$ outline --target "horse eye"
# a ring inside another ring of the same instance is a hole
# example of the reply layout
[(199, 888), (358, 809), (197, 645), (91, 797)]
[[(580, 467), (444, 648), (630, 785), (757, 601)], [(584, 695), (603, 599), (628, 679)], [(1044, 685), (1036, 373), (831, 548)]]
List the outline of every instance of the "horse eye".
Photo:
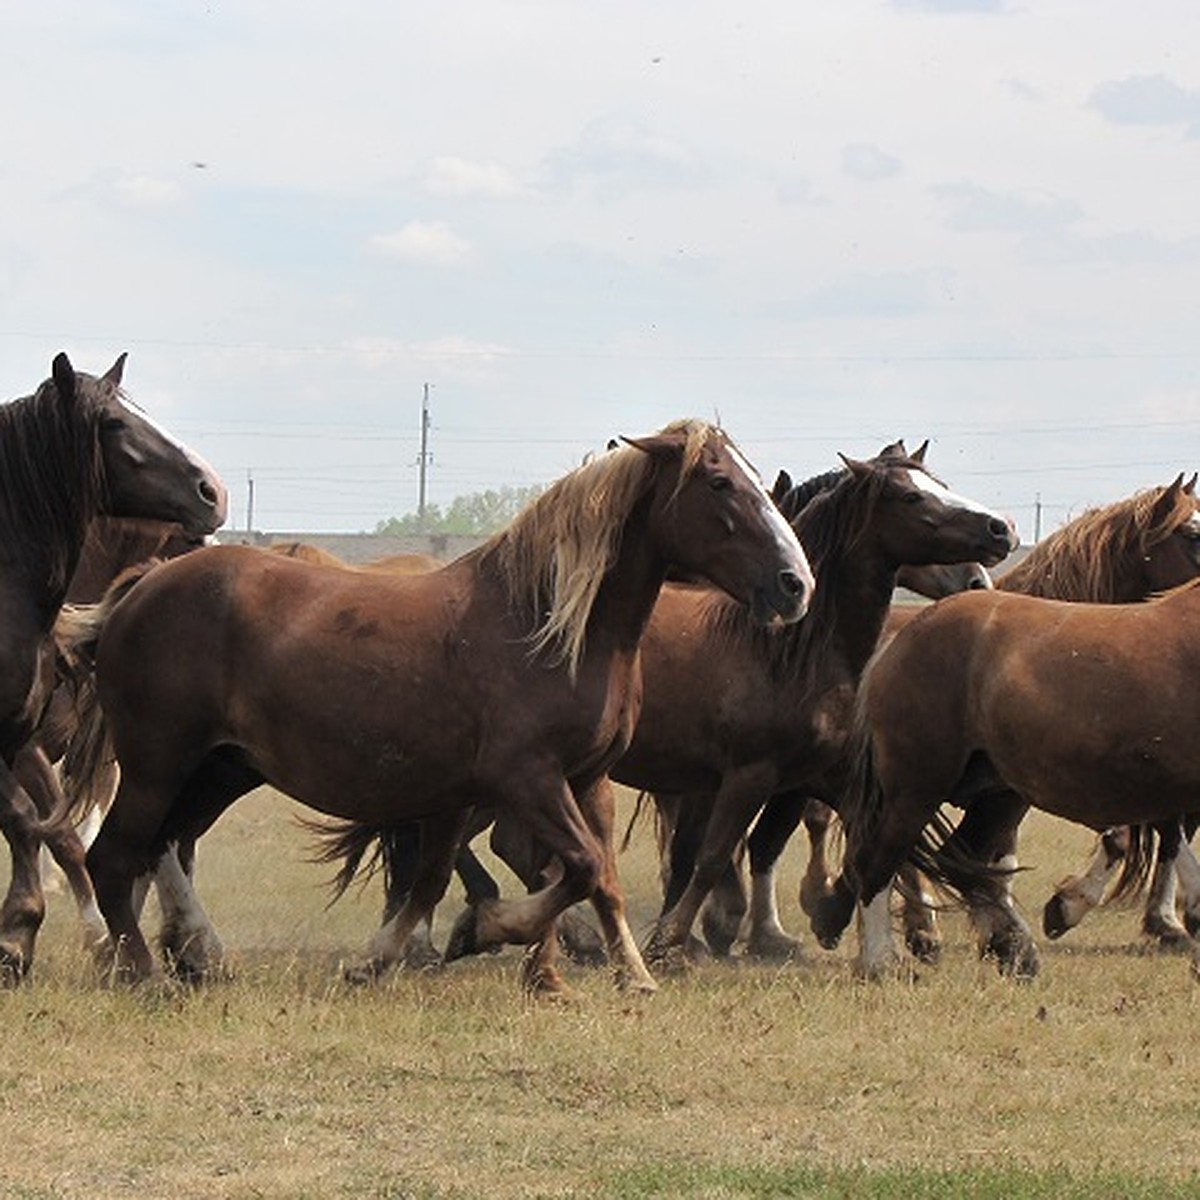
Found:
[(902, 498), (905, 504), (910, 504), (919, 503), (922, 497), (920, 492), (912, 491), (914, 492), (906, 492)]
[(713, 490), (718, 491), (728, 490), (733, 485), (731, 480), (727, 475), (719, 474), (714, 476), (710, 481), (710, 486)]

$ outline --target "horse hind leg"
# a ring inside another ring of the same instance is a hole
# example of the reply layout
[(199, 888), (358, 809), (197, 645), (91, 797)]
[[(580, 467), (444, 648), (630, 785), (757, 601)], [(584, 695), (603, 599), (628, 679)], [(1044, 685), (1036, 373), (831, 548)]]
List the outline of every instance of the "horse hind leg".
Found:
[(41, 845), (40, 824), (36, 807), (8, 767), (0, 763), (0, 831), (11, 846), (12, 870), (8, 891), (0, 908), (0, 984), (13, 984), (24, 978), (32, 965), (36, 937), (44, 918), (45, 904), (40, 875), (39, 854)]
[(447, 889), (454, 868), (455, 858), (470, 815), (470, 809), (461, 809), (426, 819), (421, 824), (417, 864), (412, 874), (411, 883), (393, 915), (388, 916), (370, 943), (366, 957), (361, 961), (344, 969), (344, 977), (348, 983), (363, 984), (372, 982), (403, 960), (414, 930), (429, 917)]
[(1129, 844), (1129, 832), (1127, 826), (1107, 829), (1098, 839), (1091, 859), (1083, 874), (1069, 876), (1058, 884), (1054, 893), (1046, 903), (1043, 910), (1043, 930), (1048, 938), (1057, 939), (1079, 924), (1089, 912), (1100, 904), (1113, 874), (1125, 855)]
[[(86, 847), (78, 831), (64, 820), (43, 827), (43, 845), (40, 855), (48, 854), (65, 878), (75, 901), (83, 929), (84, 948), (94, 953), (107, 943), (107, 928), (98, 906), (91, 878), (86, 869)], [(63, 803), (62, 791), (48, 757), (40, 745), (34, 742), (23, 747), (14, 760), (13, 772), (30, 798), (40, 818), (44, 821), (60, 809)]]

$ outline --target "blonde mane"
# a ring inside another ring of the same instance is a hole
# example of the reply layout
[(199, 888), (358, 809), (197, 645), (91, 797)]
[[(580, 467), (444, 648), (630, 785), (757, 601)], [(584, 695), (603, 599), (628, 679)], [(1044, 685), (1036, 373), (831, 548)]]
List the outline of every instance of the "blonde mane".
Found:
[(1165, 485), (1140, 491), (1129, 498), (1088, 510), (1038, 543), (1022, 562), (999, 578), (996, 587), (1008, 591), (1017, 591), (1046, 598), (1111, 603), (1117, 593), (1120, 575), (1131, 559), (1140, 557), (1192, 517), (1196, 510), (1192, 494), (1180, 490), (1173, 510), (1154, 525), (1150, 523), (1155, 508), (1169, 488)]
[[(645, 493), (659, 467), (659, 458), (631, 445), (620, 445), (589, 461), (545, 489), (510, 525), (481, 548), (481, 561), (494, 561), (506, 586), (515, 611), (524, 615), (533, 628), (528, 636), (532, 656), (546, 652), (555, 666), (565, 663), (573, 679), (584, 651), (587, 622), (605, 575), (617, 559), (624, 525), (637, 500)], [(681, 438), (683, 457), (677, 490), (697, 464), (710, 437), (725, 435), (703, 421), (685, 420), (666, 426), (659, 434)]]

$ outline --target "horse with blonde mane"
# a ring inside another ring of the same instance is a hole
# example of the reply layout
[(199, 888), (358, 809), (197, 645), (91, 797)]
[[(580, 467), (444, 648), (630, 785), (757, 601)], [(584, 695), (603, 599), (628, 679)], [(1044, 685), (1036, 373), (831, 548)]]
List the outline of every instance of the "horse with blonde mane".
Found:
[[(1178, 476), (1172, 483), (1087, 513), (1043, 542), (997, 584), (994, 606), (954, 598), (913, 622), (872, 665), (860, 708), (859, 769), (845, 804), (857, 825), (855, 854), (812, 919), (822, 944), (835, 945), (859, 895), (872, 902), (864, 913), (861, 962), (864, 973), (879, 974), (898, 961), (876, 879), (907, 834), (899, 824), (917, 820), (908, 801), (922, 809), (933, 789), (965, 811), (956, 829), (938, 825), (944, 845), (933, 851), (924, 839), (912, 853), (968, 898), (981, 954), (995, 958), (1002, 970), (1021, 976), (1036, 974), (1039, 957), (1028, 926), (1014, 906), (1009, 886), (1016, 861), (1016, 829), (1031, 804), (1102, 829), (1105, 806), (1159, 823), (1166, 845), (1188, 807), (1176, 799), (1186, 772), (1164, 773), (1165, 797), (1131, 795), (1122, 762), (1089, 805), (1066, 768), (1096, 784), (1095, 767), (1079, 758), (1082, 744), (1075, 708), (1095, 721), (1095, 740), (1119, 737), (1120, 721), (1110, 709), (1111, 696), (1125, 687), (1128, 707), (1144, 682), (1130, 658), (1161, 663), (1167, 645), (1177, 645), (1178, 634), (1153, 647), (1171, 613), (1191, 621), (1191, 601), (1173, 596), (1200, 574), (1200, 524), (1194, 492), (1196, 480)], [(921, 656), (939, 667), (939, 697), (916, 702), (906, 689), (929, 681)], [(1084, 671), (1073, 660), (1083, 654), (1096, 659), (1092, 692), (1067, 701)], [(868, 855), (863, 840), (881, 819), (888, 824), (887, 845)], [(1164, 675), (1164, 696), (1145, 706), (1145, 719), (1158, 719), (1177, 668)], [(1025, 652), (1007, 641), (1016, 620), (1031, 621)], [(923, 754), (930, 776), (915, 786), (911, 755)], [(1113, 648), (1103, 651), (1093, 642), (1093, 629), (1111, 629)], [(1042, 655), (1058, 664), (1063, 678), (1050, 681), (1037, 658)], [(1011, 757), (1017, 740), (1046, 773)], [(1026, 672), (1019, 714), (1011, 702), (1020, 670)], [(1077, 649), (1064, 660), (1064, 636), (1079, 637)], [(908, 737), (902, 758), (892, 749), (895, 739)], [(1080, 611), (1077, 617), (1065, 601), (1074, 591)], [(1046, 723), (1036, 738), (1029, 731), (1034, 718)], [(1136, 745), (1137, 731), (1129, 728), (1125, 744)], [(1145, 853), (1136, 874), (1150, 874)], [(911, 724), (923, 722), (917, 738)], [(1056, 622), (1063, 636), (1049, 632)]]
[(420, 869), (406, 904), (376, 935), (355, 978), (372, 978), (395, 963), (410, 932), (442, 896), (468, 815), (477, 803), (490, 803), (528, 831), (553, 865), (549, 882), (526, 898), (480, 904), (459, 927), (459, 939), (479, 949), (506, 943), (533, 944), (522, 976), (528, 987), (555, 993), (565, 988), (555, 964), (554, 919), (577, 899), (592, 899), (620, 984), (648, 990), (655, 987), (628, 929), (612, 843), (612, 798), (605, 772), (627, 745), (640, 707), (638, 643), (670, 565), (704, 576), (746, 606), (758, 622), (799, 619), (814, 584), (804, 551), (728, 435), (700, 421), (677, 423), (596, 458), (550, 487), (490, 542), (436, 572), (406, 576), (330, 569), (240, 547), (212, 547), (162, 565), (100, 607), (92, 633), (101, 713), (122, 771), (117, 797), (88, 858), (120, 973), (136, 980), (159, 973), (136, 921), (132, 887), (175, 840), (200, 837), (235, 799), (264, 781), (326, 815), (369, 823), (424, 822)]

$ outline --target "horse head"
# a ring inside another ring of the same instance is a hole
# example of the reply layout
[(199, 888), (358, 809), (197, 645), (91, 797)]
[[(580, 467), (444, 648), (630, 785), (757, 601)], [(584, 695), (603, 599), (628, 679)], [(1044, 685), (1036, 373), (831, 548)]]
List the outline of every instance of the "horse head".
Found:
[(100, 503), (103, 514), (126, 517), (148, 517), (179, 522), (189, 533), (204, 535), (215, 531), (226, 520), (228, 497), (224, 484), (210, 466), (126, 402), (120, 387), (126, 355), (122, 354), (108, 371), (98, 378), (75, 370), (66, 354), (60, 352), (53, 361), (52, 378), (60, 408), (67, 416), (80, 414), (95, 425), (103, 480)]

